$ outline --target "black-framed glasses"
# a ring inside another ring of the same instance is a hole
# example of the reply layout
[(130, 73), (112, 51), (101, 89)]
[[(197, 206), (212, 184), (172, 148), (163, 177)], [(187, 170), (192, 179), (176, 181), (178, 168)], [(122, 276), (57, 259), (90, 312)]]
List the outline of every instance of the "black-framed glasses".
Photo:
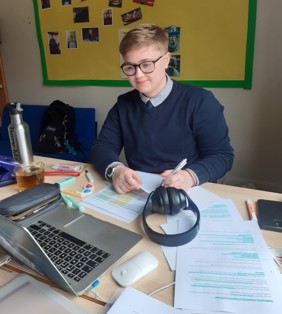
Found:
[(130, 76), (132, 76), (136, 74), (136, 68), (139, 67), (139, 68), (144, 74), (148, 74), (153, 72), (155, 69), (155, 63), (161, 59), (166, 53), (165, 53), (155, 60), (153, 61), (146, 61), (139, 63), (141, 64), (136, 64), (126, 63), (122, 64), (120, 68), (121, 68), (125, 75)]

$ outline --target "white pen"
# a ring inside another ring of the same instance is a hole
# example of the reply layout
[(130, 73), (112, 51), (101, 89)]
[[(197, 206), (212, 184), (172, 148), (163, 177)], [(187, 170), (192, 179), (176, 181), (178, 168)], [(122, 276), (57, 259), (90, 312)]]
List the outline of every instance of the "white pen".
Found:
[(187, 159), (183, 159), (169, 174), (165, 177), (165, 179), (172, 176), (173, 175), (180, 170), (186, 165), (187, 161)]
[(91, 173), (86, 169), (85, 172), (86, 176), (89, 181), (89, 182), (93, 184), (94, 183), (94, 179)]

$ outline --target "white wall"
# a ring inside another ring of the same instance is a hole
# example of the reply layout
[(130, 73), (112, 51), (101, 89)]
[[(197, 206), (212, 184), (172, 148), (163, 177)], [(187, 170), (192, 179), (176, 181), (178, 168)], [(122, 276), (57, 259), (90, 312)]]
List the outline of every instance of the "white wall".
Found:
[[(225, 178), (225, 183), (240, 184), (255, 183), (258, 188), (282, 192), (282, 125), (280, 121), (282, 116), (282, 42), (281, 38), (282, 30), (282, 0), (258, 0), (257, 19), (253, 79), (253, 90), (233, 89), (211, 89), (216, 96), (225, 107), (225, 116), (230, 129), (230, 134), (235, 153), (235, 159), (233, 169)], [(2, 42), (0, 46), (10, 101), (18, 101), (24, 103), (48, 105), (57, 98), (74, 106), (85, 107), (94, 106), (97, 110), (98, 129), (100, 128), (107, 113), (119, 94), (126, 92), (130, 88), (89, 86), (83, 87), (47, 87), (42, 85), (42, 79), (41, 64), (35, 26), (32, 0), (0, 0), (0, 37)]]

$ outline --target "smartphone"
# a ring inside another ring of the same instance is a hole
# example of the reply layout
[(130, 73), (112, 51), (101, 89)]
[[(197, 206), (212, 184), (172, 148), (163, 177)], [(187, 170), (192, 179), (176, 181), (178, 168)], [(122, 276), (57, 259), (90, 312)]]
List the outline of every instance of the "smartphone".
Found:
[(260, 199), (257, 202), (258, 223), (261, 229), (275, 231), (282, 232), (282, 201), (276, 201)]

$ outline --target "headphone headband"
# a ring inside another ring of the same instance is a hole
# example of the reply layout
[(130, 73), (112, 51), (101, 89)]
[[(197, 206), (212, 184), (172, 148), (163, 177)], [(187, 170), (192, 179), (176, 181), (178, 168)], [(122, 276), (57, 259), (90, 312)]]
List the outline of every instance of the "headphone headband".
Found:
[[(173, 187), (167, 188), (160, 186), (155, 191), (151, 192), (146, 202), (142, 215), (142, 219), (144, 230), (151, 240), (161, 245), (173, 247), (183, 245), (193, 240), (197, 234), (199, 229), (200, 223), (200, 213), (198, 208), (196, 205), (185, 191), (181, 189), (171, 188)], [(182, 210), (191, 210), (195, 216), (196, 220), (193, 226), (188, 230), (182, 233), (176, 234), (162, 234), (157, 232), (150, 228), (147, 222), (146, 218), (150, 215), (155, 213), (159, 213), (171, 215), (174, 215), (180, 212)]]

